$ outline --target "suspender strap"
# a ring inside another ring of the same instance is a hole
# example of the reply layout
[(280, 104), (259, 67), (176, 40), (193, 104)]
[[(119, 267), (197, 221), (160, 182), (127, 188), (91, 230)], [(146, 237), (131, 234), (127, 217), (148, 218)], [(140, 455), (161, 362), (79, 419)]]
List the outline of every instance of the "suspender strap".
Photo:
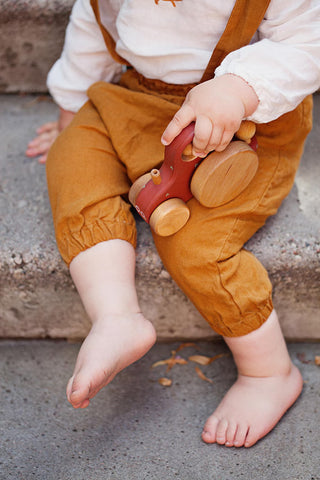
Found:
[(126, 65), (129, 65), (129, 63), (116, 53), (116, 44), (114, 40), (106, 29), (103, 25), (101, 21), (100, 13), (99, 9), (98, 0), (90, 0), (90, 3), (94, 12), (97, 22), (100, 28), (104, 38), (107, 47), (110, 54), (116, 62)]
[(225, 57), (231, 52), (249, 44), (264, 17), (266, 11), (271, 0), (236, 0), (236, 2), (226, 27), (216, 47), (213, 52), (207, 67), (202, 77), (201, 82), (208, 80), (213, 78), (215, 69), (219, 66)]

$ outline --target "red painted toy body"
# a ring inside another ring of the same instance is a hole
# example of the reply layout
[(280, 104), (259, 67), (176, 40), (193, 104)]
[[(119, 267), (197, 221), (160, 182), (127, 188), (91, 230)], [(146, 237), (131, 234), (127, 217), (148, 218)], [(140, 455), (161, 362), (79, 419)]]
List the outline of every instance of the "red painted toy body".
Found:
[(179, 198), (186, 202), (192, 197), (190, 186), (190, 181), (195, 169), (203, 159), (196, 157), (189, 161), (183, 161), (183, 152), (186, 146), (192, 142), (194, 131), (194, 125), (191, 124), (180, 133), (169, 146), (165, 147), (165, 155), (163, 163), (159, 170), (161, 179), (161, 183), (155, 184), (152, 179), (142, 189), (136, 198), (135, 203), (135, 208), (145, 221), (149, 222), (150, 217), (152, 213), (159, 204), (171, 198)]
[[(194, 123), (192, 123), (175, 138), (171, 144), (165, 147), (165, 154), (163, 163), (159, 170), (154, 170), (137, 180), (130, 189), (129, 199), (140, 215), (159, 235), (169, 235), (175, 233), (185, 224), (189, 217), (189, 209), (185, 204), (193, 195), (205, 206), (215, 206), (225, 203), (239, 194), (252, 179), (258, 166), (255, 137), (249, 136), (250, 146), (244, 141), (232, 142), (224, 152), (211, 152), (205, 159), (186, 154), (186, 147), (191, 144), (194, 134)], [(216, 191), (218, 200), (214, 199)]]

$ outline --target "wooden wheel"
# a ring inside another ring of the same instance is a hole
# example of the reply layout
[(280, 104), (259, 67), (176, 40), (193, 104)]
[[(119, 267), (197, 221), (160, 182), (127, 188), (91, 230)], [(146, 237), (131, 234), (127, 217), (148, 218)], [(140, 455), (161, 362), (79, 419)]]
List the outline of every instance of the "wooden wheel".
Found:
[(189, 209), (183, 200), (176, 198), (172, 198), (160, 204), (153, 212), (150, 217), (149, 223), (151, 227), (155, 233), (161, 236), (168, 236), (173, 234), (180, 230), (184, 226), (188, 220), (190, 215)]
[(151, 174), (150, 172), (143, 175), (136, 180), (132, 185), (129, 191), (128, 197), (130, 202), (134, 207), (135, 205), (135, 201), (142, 188), (146, 185), (151, 178)]
[(232, 141), (224, 151), (220, 152), (214, 152), (208, 155), (198, 167), (193, 176), (191, 183), (191, 191), (194, 196), (203, 206), (210, 207), (216, 207), (224, 204), (234, 199), (246, 188), (253, 178), (258, 168), (258, 157), (255, 151), (248, 145), (242, 141)]
[(250, 143), (251, 139), (252, 139), (256, 132), (256, 126), (253, 122), (246, 120), (241, 123), (240, 127), (236, 133), (236, 137), (240, 140), (242, 140), (246, 142), (246, 143)]

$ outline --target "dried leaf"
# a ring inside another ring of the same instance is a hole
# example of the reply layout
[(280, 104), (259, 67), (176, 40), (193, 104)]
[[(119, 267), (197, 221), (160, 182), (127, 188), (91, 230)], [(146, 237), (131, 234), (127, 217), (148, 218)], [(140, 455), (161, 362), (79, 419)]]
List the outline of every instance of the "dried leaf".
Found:
[(207, 365), (209, 364), (211, 360), (210, 357), (205, 356), (201, 355), (193, 355), (187, 358), (190, 360), (201, 365)]
[(151, 367), (152, 368), (160, 366), (165, 365), (168, 363), (169, 359), (165, 359), (167, 360), (161, 360), (154, 363)]
[(199, 367), (195, 367), (195, 370), (198, 376), (203, 380), (208, 382), (212, 384), (213, 382), (212, 380), (205, 376), (205, 375), (201, 370)]
[(162, 378), (159, 378), (158, 383), (163, 386), (168, 387), (172, 385), (172, 380), (168, 378), (164, 377), (160, 377)]
[(230, 354), (228, 353), (220, 353), (222, 354), (218, 354), (210, 358), (210, 360), (209, 364), (213, 363), (216, 360), (220, 358), (230, 356)]
[(167, 372), (171, 370), (172, 369), (174, 365), (178, 364), (180, 365), (184, 365), (188, 363), (187, 360), (184, 359), (180, 357), (181, 356), (176, 357), (174, 352), (173, 356), (167, 359), (158, 361), (153, 364), (151, 368), (158, 367), (158, 366), (167, 365)]
[(315, 364), (319, 366), (320, 366), (320, 356), (315, 356)]
[(168, 365), (166, 371), (167, 372), (171, 370), (176, 364), (183, 365), (184, 365), (188, 363), (187, 360), (184, 359), (180, 357), (176, 357), (175, 356), (171, 357), (167, 363), (168, 363)]
[(181, 365), (185, 365), (189, 362), (185, 359), (180, 357), (177, 357), (173, 360), (175, 361), (174, 363)]
[(218, 354), (212, 357), (209, 357), (201, 355), (194, 355), (189, 357), (189, 360), (199, 364), (202, 365), (208, 365), (212, 363), (219, 358), (226, 356), (229, 356), (229, 354), (221, 353), (222, 354)]
[(185, 348), (192, 347), (196, 347), (195, 343), (189, 342), (185, 343), (183, 343), (177, 348), (176, 352), (178, 352)]

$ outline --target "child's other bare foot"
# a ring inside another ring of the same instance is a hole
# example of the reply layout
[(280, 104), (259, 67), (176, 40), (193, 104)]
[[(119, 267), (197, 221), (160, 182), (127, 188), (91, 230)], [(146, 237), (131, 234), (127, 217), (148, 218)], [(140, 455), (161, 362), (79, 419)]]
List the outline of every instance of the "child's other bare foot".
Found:
[(270, 377), (251, 377), (239, 375), (238, 379), (228, 392), (216, 410), (207, 420), (201, 438), (207, 443), (217, 443), (222, 445), (239, 447), (243, 446), (250, 447), (267, 434), (277, 423), (287, 410), (295, 401), (301, 392), (303, 383), (300, 373), (296, 367), (292, 365), (287, 374)]
[(73, 375), (69, 381), (67, 388), (67, 398), (74, 408), (84, 408), (88, 406), (91, 399), (119, 373), (123, 369), (139, 359), (152, 347), (156, 339), (156, 334), (153, 326), (149, 321), (145, 319), (141, 313), (132, 313), (127, 316), (123, 315), (114, 315), (100, 321), (96, 321), (80, 349)]
[(216, 410), (207, 420), (202, 435), (203, 440), (207, 443), (218, 443), (222, 445), (239, 447), (243, 446), (250, 447), (269, 432), (276, 424), (301, 393), (303, 383), (301, 375), (297, 368), (291, 362), (281, 330), (276, 312), (273, 310), (269, 317), (261, 327), (246, 335), (239, 337), (224, 337), (226, 342), (231, 350), (238, 369), (238, 379), (228, 392)]

